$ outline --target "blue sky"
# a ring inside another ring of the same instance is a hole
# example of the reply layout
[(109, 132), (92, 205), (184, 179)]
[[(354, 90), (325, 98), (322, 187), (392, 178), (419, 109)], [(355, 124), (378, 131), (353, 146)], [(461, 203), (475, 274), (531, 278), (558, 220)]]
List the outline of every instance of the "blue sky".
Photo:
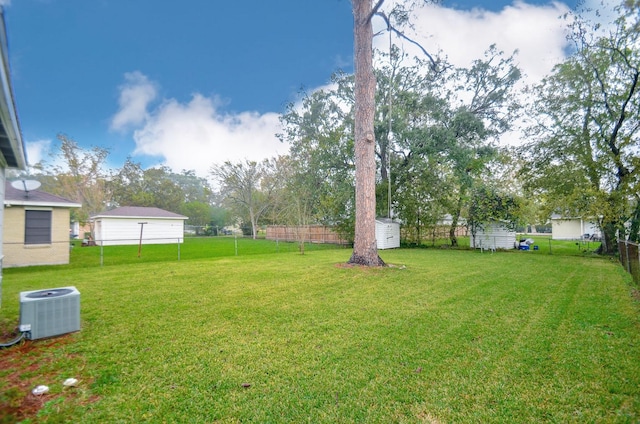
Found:
[[(46, 157), (59, 132), (66, 134), (86, 148), (93, 145), (110, 148), (112, 166), (120, 167), (128, 155), (147, 166), (166, 164), (175, 170), (194, 169), (204, 177), (212, 164), (227, 160), (258, 159), (285, 153), (288, 147), (275, 140), (279, 115), (288, 103), (294, 101), (301, 87), (311, 90), (327, 84), (332, 73), (338, 69), (352, 71), (352, 28), (351, 3), (347, 0), (256, 0), (234, 1), (190, 0), (171, 2), (159, 0), (3, 0), (15, 97), (30, 163)], [(558, 16), (569, 9), (565, 3), (455, 0), (419, 11), (414, 36), (430, 49), (442, 48), (457, 65), (477, 59), (488, 46), (495, 42), (508, 53), (518, 48), (521, 65), (531, 80), (540, 79), (562, 56), (566, 45)]]

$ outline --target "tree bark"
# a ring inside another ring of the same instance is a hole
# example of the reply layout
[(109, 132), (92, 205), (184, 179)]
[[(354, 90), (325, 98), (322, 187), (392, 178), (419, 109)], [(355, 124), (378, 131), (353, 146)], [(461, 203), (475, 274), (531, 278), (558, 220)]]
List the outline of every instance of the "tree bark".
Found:
[(250, 215), (250, 219), (252, 228), (252, 239), (256, 240), (257, 238), (257, 219), (256, 219), (254, 211), (252, 207), (250, 207), (249, 211)]
[(367, 266), (383, 266), (384, 262), (378, 256), (375, 234), (375, 224), (376, 204), (375, 181), (376, 168), (375, 157), (374, 117), (375, 109), (375, 81), (372, 62), (373, 58), (372, 45), (373, 34), (371, 21), (372, 7), (372, 0), (352, 0), (354, 20), (355, 99), (355, 165), (356, 191), (355, 213), (356, 211), (354, 249), (349, 262)]
[(462, 188), (460, 192), (454, 213), (452, 215), (452, 223), (449, 231), (449, 235), (452, 247), (458, 247), (458, 242), (457, 238), (456, 233), (461, 212), (462, 208), (464, 192)]

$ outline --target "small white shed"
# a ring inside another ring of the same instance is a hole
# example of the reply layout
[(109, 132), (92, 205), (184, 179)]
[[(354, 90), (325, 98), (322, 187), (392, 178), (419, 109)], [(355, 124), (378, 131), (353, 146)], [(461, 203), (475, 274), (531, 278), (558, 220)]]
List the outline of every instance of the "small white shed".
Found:
[(375, 225), (375, 232), (377, 244), (377, 249), (381, 250), (386, 249), (396, 248), (400, 247), (400, 224), (392, 219), (386, 218), (377, 218)]
[(471, 232), (471, 237), (470, 242), (471, 248), (492, 249), (512, 249), (516, 248), (516, 232), (511, 230), (503, 223), (495, 221), (485, 223), (481, 226), (476, 227), (474, 231)]
[(188, 217), (154, 207), (135, 207), (128, 206), (118, 208), (95, 215), (91, 218), (94, 224), (95, 244), (104, 246), (137, 244), (141, 241), (145, 244), (159, 244), (182, 243), (184, 239), (184, 222)]

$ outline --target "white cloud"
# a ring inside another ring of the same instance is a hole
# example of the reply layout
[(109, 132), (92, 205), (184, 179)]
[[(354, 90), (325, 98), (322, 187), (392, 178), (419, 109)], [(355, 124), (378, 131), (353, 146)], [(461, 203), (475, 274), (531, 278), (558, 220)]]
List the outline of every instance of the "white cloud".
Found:
[(50, 151), (52, 141), (49, 139), (42, 139), (44, 140), (28, 141), (25, 142), (26, 154), (28, 161), (29, 166), (32, 166), (43, 160), (47, 156)]
[[(429, 5), (417, 10), (414, 20), (415, 30), (407, 35), (421, 44), (428, 51), (433, 54), (442, 51), (455, 66), (468, 66), (472, 60), (480, 58), (490, 45), (495, 44), (508, 55), (518, 49), (517, 61), (529, 80), (536, 81), (548, 73), (552, 67), (563, 59), (566, 45), (565, 33), (566, 23), (558, 18), (570, 9), (563, 3), (554, 3), (543, 6), (532, 5), (519, 1), (496, 12), (480, 9), (458, 10), (435, 5)], [(388, 51), (388, 37), (378, 37), (375, 41), (377, 47), (384, 51)], [(419, 56), (423, 54), (415, 47), (404, 41), (404, 48), (412, 55)], [(384, 23), (376, 22), (379, 26)]]
[(154, 156), (163, 158), (163, 163), (176, 171), (193, 169), (201, 176), (206, 176), (213, 164), (221, 163), (227, 160), (236, 161), (245, 159), (258, 160), (286, 153), (287, 147), (278, 141), (275, 134), (280, 132), (279, 115), (275, 113), (260, 114), (253, 112), (245, 112), (237, 114), (226, 114), (219, 111), (215, 100), (196, 93), (188, 103), (181, 103), (174, 99), (167, 100), (150, 113), (143, 127), (135, 131), (133, 136), (136, 144), (134, 154)]
[[(439, 51), (456, 67), (468, 67), (474, 60), (483, 58), (484, 53), (493, 43), (508, 56), (517, 50), (515, 61), (523, 73), (523, 78), (517, 89), (521, 90), (524, 84), (534, 84), (550, 73), (553, 67), (565, 59), (568, 43), (566, 38), (568, 22), (561, 17), (571, 10), (566, 4), (556, 2), (545, 5), (533, 5), (517, 0), (513, 4), (495, 12), (477, 8), (470, 10), (458, 10), (435, 5), (428, 5), (415, 11), (413, 22), (415, 29), (406, 35), (419, 43), (429, 52), (435, 56)], [(500, 142), (509, 145), (518, 144), (526, 137), (516, 128), (522, 123), (518, 121), (513, 131), (503, 135)], [(405, 41), (401, 44), (409, 55), (426, 58), (418, 48)], [(375, 46), (383, 51), (388, 51), (388, 37), (377, 37)], [(383, 29), (384, 22), (376, 22), (378, 29)]]
[(156, 85), (149, 80), (145, 75), (138, 71), (125, 74), (125, 83), (119, 87), (120, 91), (119, 100), (119, 110), (112, 119), (110, 128), (115, 131), (124, 131), (144, 123), (148, 115), (147, 107), (157, 96), (157, 90)]
[(195, 170), (198, 175), (206, 177), (212, 165), (221, 163), (227, 160), (236, 161), (247, 159), (260, 160), (285, 153), (289, 149), (277, 139), (276, 135), (280, 130), (279, 115), (275, 113), (259, 114), (255, 112), (225, 113), (219, 110), (220, 102), (196, 93), (188, 103), (182, 103), (175, 99), (166, 99), (154, 108), (148, 106), (156, 98), (158, 89), (156, 84), (151, 81), (143, 74), (137, 71), (125, 75), (126, 83), (120, 86), (119, 109), (112, 119), (111, 129), (132, 132), (135, 148), (132, 154), (159, 158), (160, 162), (178, 172), (184, 169)]

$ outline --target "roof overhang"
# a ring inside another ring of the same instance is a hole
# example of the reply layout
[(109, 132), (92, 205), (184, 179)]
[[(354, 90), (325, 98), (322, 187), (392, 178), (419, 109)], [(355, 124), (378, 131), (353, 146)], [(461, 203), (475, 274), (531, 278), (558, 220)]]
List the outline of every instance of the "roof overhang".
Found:
[(102, 219), (135, 219), (139, 220), (143, 219), (148, 220), (187, 220), (190, 218), (186, 216), (163, 217), (161, 216), (146, 216), (138, 215), (140, 216), (132, 215), (95, 215), (90, 217), (91, 220)]
[(17, 115), (11, 82), (10, 75), (10, 69), (8, 57), (8, 46), (4, 15), (4, 10), (0, 6), (0, 151), (2, 158), (3, 166), (13, 168), (26, 169), (27, 163), (24, 145)]
[(5, 199), (4, 203), (5, 207), (18, 206), (44, 207), (51, 207), (74, 208), (80, 208), (83, 206), (78, 203), (56, 202), (43, 202), (39, 201), (19, 200), (7, 200)]

